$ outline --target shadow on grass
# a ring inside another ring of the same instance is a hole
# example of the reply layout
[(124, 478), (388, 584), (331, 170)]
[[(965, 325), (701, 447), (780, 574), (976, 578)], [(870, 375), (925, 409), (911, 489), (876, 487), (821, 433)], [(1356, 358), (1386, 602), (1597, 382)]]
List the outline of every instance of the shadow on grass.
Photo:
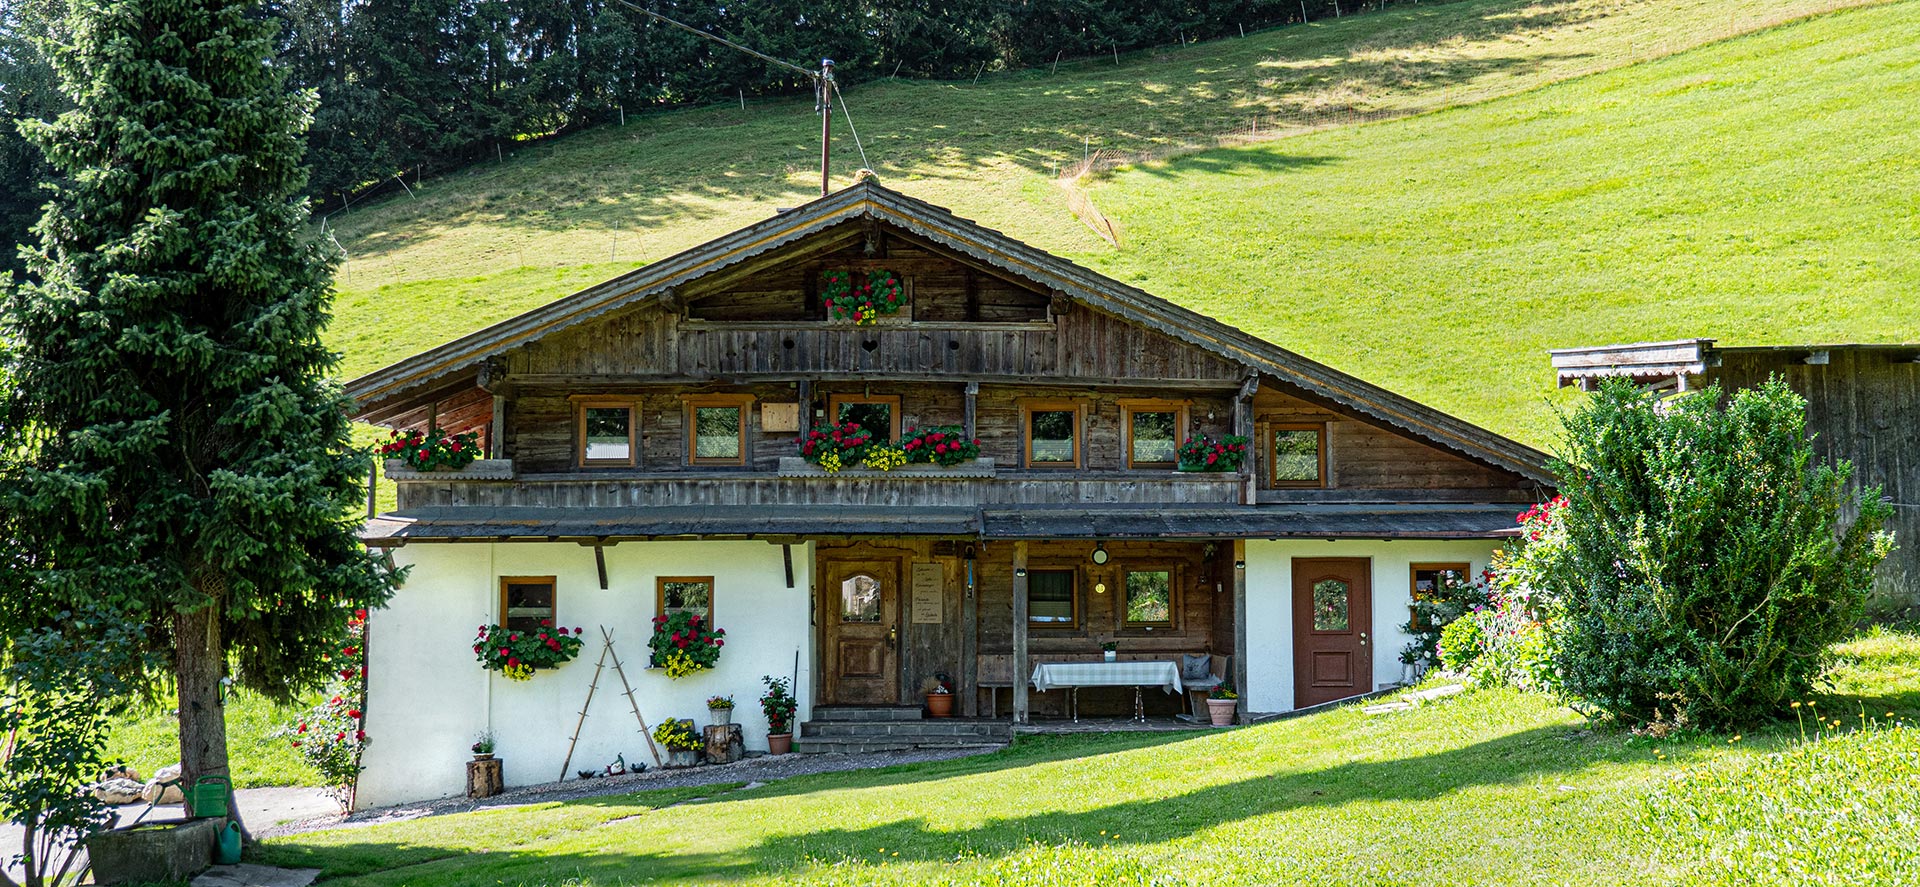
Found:
[[(788, 870), (814, 862), (868, 857), (886, 847), (890, 862), (947, 861), (960, 856), (1004, 857), (1037, 843), (1154, 844), (1186, 837), (1213, 827), (1271, 814), (1377, 801), (1425, 801), (1476, 787), (1517, 784), (1580, 768), (1621, 754), (1620, 745), (1606, 742), (1569, 742), (1567, 728), (1556, 726), (1518, 732), (1457, 749), (1395, 760), (1349, 762), (1306, 772), (1278, 772), (1161, 796), (1143, 797), (1089, 810), (1020, 812), (1027, 799), (1016, 795), (982, 796), (982, 804), (1005, 804), (1006, 812), (972, 828), (944, 829), (917, 815), (857, 828), (821, 818), (805, 830), (716, 853), (677, 853), (633, 848), (609, 832), (596, 852), (562, 851), (535, 845), (452, 859), (465, 850), (449, 851), (433, 862), (369, 871), (366, 860), (402, 860), (421, 846), (372, 840), (329, 847), (274, 847), (273, 862), (315, 867), (341, 874), (367, 873), (370, 883), (442, 884), (487, 883), (542, 883), (558, 874), (592, 883), (620, 883), (697, 875), (707, 880), (735, 879)], [(796, 798), (823, 789), (895, 788), (919, 782), (1017, 769), (1044, 762), (1156, 745), (1175, 745), (1197, 738), (1125, 733), (1089, 742), (1030, 740), (1004, 753), (929, 765), (791, 779), (776, 786), (703, 802), (719, 818), (728, 804), (771, 798)], [(849, 818), (860, 818), (859, 799), (849, 798)], [(615, 803), (616, 798), (578, 803)]]

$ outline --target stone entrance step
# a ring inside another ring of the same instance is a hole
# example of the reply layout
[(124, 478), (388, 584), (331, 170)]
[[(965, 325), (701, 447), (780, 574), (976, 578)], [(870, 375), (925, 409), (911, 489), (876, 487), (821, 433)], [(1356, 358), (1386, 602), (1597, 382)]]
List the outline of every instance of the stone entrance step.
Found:
[(923, 709), (918, 706), (892, 705), (822, 705), (814, 707), (812, 714), (814, 721), (851, 721), (864, 722), (887, 721), (921, 721)]
[(920, 749), (988, 748), (1002, 747), (1012, 740), (1012, 727), (1008, 721), (976, 719), (910, 719), (894, 716), (870, 720), (818, 719), (804, 723), (795, 739), (795, 750), (804, 753), (858, 753)]

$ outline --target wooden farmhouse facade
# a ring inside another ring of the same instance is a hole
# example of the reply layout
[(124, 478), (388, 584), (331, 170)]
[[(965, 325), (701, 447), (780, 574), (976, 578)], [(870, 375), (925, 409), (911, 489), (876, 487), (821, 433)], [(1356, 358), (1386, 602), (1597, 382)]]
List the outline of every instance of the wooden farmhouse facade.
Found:
[[(1239, 689), (1242, 718), (1368, 693), (1399, 679), (1410, 598), (1439, 571), (1478, 572), (1514, 525), (1516, 512), (1551, 492), (1543, 454), (868, 181), (354, 380), (359, 419), (392, 428), (477, 433), (489, 458), (458, 472), (392, 473), (398, 508), (369, 520), (364, 538), (410, 568), (404, 588), (371, 622), (367, 756), (361, 803), (378, 804), (458, 792), (460, 762), (474, 733), (493, 731), (511, 784), (559, 776), (605, 628), (612, 633), (646, 722), (703, 717), (708, 695), (732, 694), (751, 749), (767, 744), (756, 706), (763, 674), (795, 677), (802, 751), (875, 747), (871, 736), (831, 725), (892, 706), (917, 709), (930, 678), (952, 687), (958, 713), (991, 738), (1016, 724), (1080, 713), (1128, 714), (1139, 698), (1126, 687), (1040, 693), (1027, 679), (1037, 663), (1097, 660), (1111, 643), (1119, 660), (1197, 663)], [(829, 470), (802, 458), (796, 441), (819, 424), (853, 423), (881, 441), (933, 430), (979, 445), (979, 457), (956, 464)], [(470, 653), (475, 626), (545, 619), (588, 629), (582, 659), (522, 683), (482, 669)], [(728, 633), (716, 668), (677, 680), (643, 666), (654, 615), (696, 609)], [(582, 727), (573, 761), (646, 760), (645, 746), (616, 691)], [(865, 281), (875, 272), (901, 287), (901, 309), (868, 325), (830, 317), (834, 274)], [(1248, 442), (1237, 471), (1179, 470), (1179, 446), (1198, 437)], [(1141, 703), (1154, 716), (1189, 711), (1192, 700), (1149, 690)]]

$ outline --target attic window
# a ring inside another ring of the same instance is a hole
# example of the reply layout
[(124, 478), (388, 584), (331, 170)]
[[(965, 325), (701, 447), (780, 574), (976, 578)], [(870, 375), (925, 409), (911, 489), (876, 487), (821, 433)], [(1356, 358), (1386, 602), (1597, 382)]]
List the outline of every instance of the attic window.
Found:
[(1272, 484), (1276, 487), (1325, 487), (1327, 427), (1323, 424), (1303, 424), (1299, 425), (1275, 425), (1271, 431), (1269, 458)]
[(637, 407), (629, 400), (584, 399), (576, 401), (576, 438), (578, 442), (577, 461), (583, 467), (630, 467), (636, 464)]
[(744, 465), (746, 460), (746, 421), (753, 396), (746, 394), (691, 395), (685, 399), (685, 421), (688, 463), (694, 465)]

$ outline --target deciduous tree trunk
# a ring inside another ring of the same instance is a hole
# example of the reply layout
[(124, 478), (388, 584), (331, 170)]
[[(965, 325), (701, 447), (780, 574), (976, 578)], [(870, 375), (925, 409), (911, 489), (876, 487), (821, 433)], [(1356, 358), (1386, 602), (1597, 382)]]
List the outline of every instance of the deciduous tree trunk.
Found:
[[(221, 635), (220, 598), (216, 594), (206, 606), (174, 615), (175, 673), (177, 688), (182, 790), (188, 794), (190, 816), (199, 814), (191, 809), (192, 787), (201, 776), (215, 775), (231, 777), (225, 725), (225, 714), (221, 681), (224, 676), (224, 643)], [(234, 797), (228, 795), (229, 816), (245, 831)]]

